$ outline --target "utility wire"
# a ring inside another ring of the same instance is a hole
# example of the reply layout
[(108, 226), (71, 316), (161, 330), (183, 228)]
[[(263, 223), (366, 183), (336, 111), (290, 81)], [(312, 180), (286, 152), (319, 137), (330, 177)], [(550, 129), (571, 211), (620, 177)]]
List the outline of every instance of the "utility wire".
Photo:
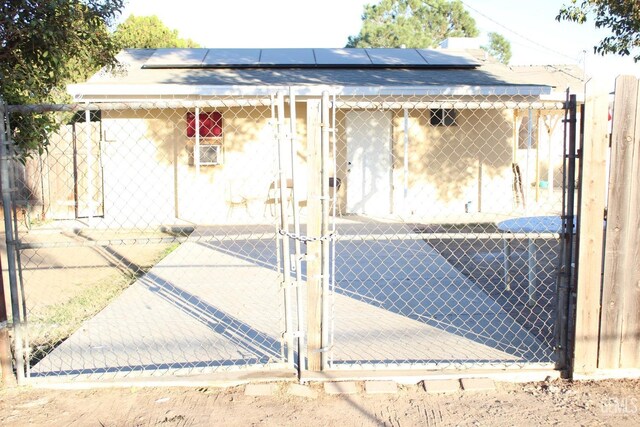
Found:
[(572, 57), (560, 52), (550, 48), (525, 36), (520, 33), (509, 28), (478, 10), (470, 6), (463, 1), (461, 1), (466, 7), (472, 10), (481, 16), (510, 32), (523, 39), (530, 43), (542, 48), (548, 51), (566, 58), (576, 61), (576, 58)]

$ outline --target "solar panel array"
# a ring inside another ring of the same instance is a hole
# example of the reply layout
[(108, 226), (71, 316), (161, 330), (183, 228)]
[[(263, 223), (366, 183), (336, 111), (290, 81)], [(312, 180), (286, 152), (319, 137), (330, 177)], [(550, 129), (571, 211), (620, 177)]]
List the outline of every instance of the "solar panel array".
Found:
[(313, 49), (295, 48), (251, 49), (157, 49), (142, 68), (269, 68), (286, 67), (309, 68), (476, 68), (480, 64), (467, 53), (460, 51), (447, 51), (431, 49), (392, 49), (374, 48), (368, 49), (332, 48)]

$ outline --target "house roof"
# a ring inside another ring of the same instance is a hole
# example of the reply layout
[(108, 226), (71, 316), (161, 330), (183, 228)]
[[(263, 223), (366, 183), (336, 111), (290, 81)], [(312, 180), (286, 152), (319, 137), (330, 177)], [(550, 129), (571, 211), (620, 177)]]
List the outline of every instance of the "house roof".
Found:
[(156, 97), (209, 96), (225, 94), (256, 94), (272, 92), (274, 88), (296, 87), (301, 94), (316, 94), (329, 88), (333, 93), (352, 94), (374, 94), (488, 95), (538, 95), (550, 92), (549, 84), (542, 79), (515, 72), (502, 64), (473, 57), (464, 51), (441, 49), (243, 49), (125, 49), (117, 56), (120, 66), (115, 73), (102, 69), (85, 83), (69, 86), (69, 92), (80, 100), (109, 100)]
[(583, 91), (584, 83), (584, 70), (577, 65), (569, 64), (558, 64), (554, 65), (533, 65), (511, 66), (511, 69), (520, 76), (528, 80), (533, 80), (538, 81), (552, 87), (554, 91), (561, 92), (567, 89), (574, 93)]

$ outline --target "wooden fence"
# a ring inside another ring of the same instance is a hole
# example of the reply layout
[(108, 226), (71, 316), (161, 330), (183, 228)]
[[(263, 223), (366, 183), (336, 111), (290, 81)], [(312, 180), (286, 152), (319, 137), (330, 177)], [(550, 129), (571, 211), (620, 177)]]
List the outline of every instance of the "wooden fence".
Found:
[(578, 228), (580, 235), (577, 288), (573, 378), (640, 376), (640, 80), (630, 76), (621, 76), (616, 81), (611, 136), (609, 140), (607, 118), (610, 95), (588, 87), (585, 108), (585, 131), (582, 152), (582, 195)]

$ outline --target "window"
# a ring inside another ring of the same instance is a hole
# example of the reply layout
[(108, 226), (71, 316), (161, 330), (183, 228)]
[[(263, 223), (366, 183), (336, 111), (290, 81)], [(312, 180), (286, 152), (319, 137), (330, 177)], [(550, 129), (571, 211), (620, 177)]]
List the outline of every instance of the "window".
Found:
[(433, 126), (456, 126), (456, 121), (457, 111), (453, 109), (431, 109), (430, 112), (430, 124)]
[(199, 161), (200, 165), (217, 165), (222, 163), (222, 145), (201, 145), (199, 148)]
[(219, 111), (207, 112), (201, 112), (196, 108), (196, 112), (188, 112), (186, 115), (186, 135), (190, 140), (187, 146), (189, 154), (189, 165), (195, 165), (197, 169), (202, 165), (217, 165), (222, 164), (223, 128), (223, 120), (222, 115)]

